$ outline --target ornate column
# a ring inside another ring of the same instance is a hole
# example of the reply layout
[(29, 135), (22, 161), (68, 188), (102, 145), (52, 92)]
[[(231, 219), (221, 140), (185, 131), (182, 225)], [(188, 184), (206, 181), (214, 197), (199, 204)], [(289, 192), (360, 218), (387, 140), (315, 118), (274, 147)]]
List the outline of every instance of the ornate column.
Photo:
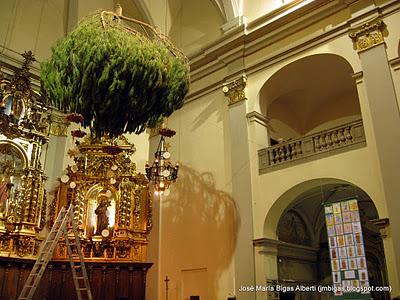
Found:
[(245, 91), (247, 79), (245, 75), (223, 85), (223, 93), (228, 97), (229, 103), (229, 121), (231, 133), (230, 145), (231, 149), (232, 190), (232, 196), (236, 204), (239, 226), (236, 235), (236, 247), (234, 256), (235, 270), (235, 287), (237, 299), (249, 300), (255, 298), (255, 292), (239, 292), (240, 286), (253, 286), (255, 283), (255, 278), (253, 244), (253, 224), (252, 201), (251, 176), (249, 144), (249, 140), (246, 115), (246, 93)]
[(400, 295), (400, 289), (399, 279), (400, 271), (400, 220), (396, 215), (400, 210), (400, 201), (398, 201), (400, 190), (398, 170), (400, 169), (400, 162), (399, 158), (400, 148), (400, 115), (394, 86), (387, 57), (384, 36), (388, 34), (385, 23), (379, 17), (352, 28), (349, 35), (352, 40), (359, 55), (367, 94), (367, 102), (372, 122), (372, 129), (374, 133), (382, 180), (386, 203), (390, 221), (390, 226), (387, 239), (391, 243), (385, 243), (386, 261), (389, 273), (389, 279), (393, 290), (392, 295)]

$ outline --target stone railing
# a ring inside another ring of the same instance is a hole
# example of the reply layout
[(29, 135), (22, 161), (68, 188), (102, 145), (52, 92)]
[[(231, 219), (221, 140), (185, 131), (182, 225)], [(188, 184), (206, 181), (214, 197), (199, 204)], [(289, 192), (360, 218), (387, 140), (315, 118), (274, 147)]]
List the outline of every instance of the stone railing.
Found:
[(260, 173), (270, 172), (274, 170), (292, 166), (292, 165), (340, 153), (362, 147), (366, 145), (364, 130), (362, 120), (358, 120), (350, 123), (344, 124), (340, 126), (292, 140), (270, 147), (262, 149), (258, 151), (259, 159), (259, 169)]

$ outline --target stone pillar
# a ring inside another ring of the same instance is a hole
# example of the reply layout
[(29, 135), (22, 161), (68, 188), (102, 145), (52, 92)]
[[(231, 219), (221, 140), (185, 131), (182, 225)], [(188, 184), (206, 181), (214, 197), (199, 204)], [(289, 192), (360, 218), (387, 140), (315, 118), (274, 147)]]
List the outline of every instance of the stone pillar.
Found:
[(48, 181), (46, 183), (46, 187), (47, 191), (51, 191), (56, 187), (57, 180), (61, 175), (63, 171), (63, 166), (66, 153), (66, 149), (67, 135), (69, 123), (65, 118), (65, 115), (59, 113), (53, 112), (50, 116), (50, 123), (49, 134), (50, 132), (48, 147), (46, 154), (45, 169), (45, 173), (48, 177)]
[[(49, 135), (47, 148), (42, 161), (47, 179), (44, 185), (47, 195), (47, 208), (46, 213), (49, 211), (51, 203), (56, 200), (54, 192), (58, 186), (59, 183), (58, 178), (60, 178), (63, 172), (64, 162), (66, 155), (67, 129), (70, 123), (65, 118), (65, 116), (54, 112), (49, 117)], [(43, 232), (45, 235), (48, 230), (46, 226)]]
[(252, 201), (250, 158), (248, 139), (248, 134), (246, 114), (246, 95), (245, 91), (246, 83), (246, 76), (244, 75), (240, 78), (228, 83), (224, 84), (223, 91), (229, 100), (229, 122), (231, 134), (230, 144), (231, 150), (232, 188), (232, 196), (236, 204), (238, 219), (238, 231), (236, 234), (236, 246), (234, 255), (235, 273), (235, 291), (237, 299), (250, 300), (255, 298), (255, 292), (239, 292), (240, 286), (255, 286), (254, 256), (253, 249), (253, 224)]
[(395, 254), (392, 256), (385, 255), (389, 273), (389, 279), (393, 290), (391, 295), (400, 295), (399, 275), (400, 273), (400, 218), (396, 215), (400, 210), (400, 203), (399, 199), (400, 191), (399, 177), (400, 161), (399, 157), (400, 151), (400, 115), (394, 86), (389, 65), (385, 46), (384, 35), (387, 31), (384, 23), (381, 19), (377, 18), (358, 26), (352, 28), (349, 35), (358, 51), (364, 77), (365, 86), (367, 94), (367, 100), (372, 122), (372, 129), (374, 133), (384, 192), (390, 223), (388, 240), (391, 239), (391, 252)]
[[(254, 241), (255, 251), (256, 273), (256, 283), (258, 286), (271, 287), (275, 286), (278, 281), (278, 247), (279, 241), (263, 238)], [(279, 293), (272, 291), (263, 291), (262, 289), (257, 292), (257, 299), (265, 299), (270, 300), (275, 299), (279, 299)]]

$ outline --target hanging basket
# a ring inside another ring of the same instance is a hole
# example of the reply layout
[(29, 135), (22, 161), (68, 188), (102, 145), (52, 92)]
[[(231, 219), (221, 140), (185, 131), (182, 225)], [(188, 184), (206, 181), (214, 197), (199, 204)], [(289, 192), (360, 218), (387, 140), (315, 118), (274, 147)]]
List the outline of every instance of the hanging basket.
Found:
[[(113, 12), (101, 11), (87, 17), (80, 22), (76, 29), (52, 48), (52, 57), (41, 64), (41, 75), (42, 87), (49, 104), (65, 112), (81, 114), (83, 118), (83, 125), (90, 128), (92, 134), (99, 138), (105, 134), (114, 137), (126, 132), (141, 133), (148, 127), (154, 127), (159, 119), (169, 116), (176, 110), (182, 107), (189, 87), (189, 64), (187, 58), (175, 47), (171, 44), (167, 38), (149, 25), (136, 20), (117, 15)], [(127, 26), (125, 21), (129, 21), (131, 26)]]

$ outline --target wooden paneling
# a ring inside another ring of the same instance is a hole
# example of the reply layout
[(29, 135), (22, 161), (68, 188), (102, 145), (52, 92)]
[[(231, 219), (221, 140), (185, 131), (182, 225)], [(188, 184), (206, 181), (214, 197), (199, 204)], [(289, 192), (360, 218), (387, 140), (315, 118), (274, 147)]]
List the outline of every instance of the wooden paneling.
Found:
[[(92, 291), (93, 299), (100, 300), (110, 300), (114, 299), (123, 300), (127, 299), (140, 300), (145, 300), (145, 294), (146, 272), (151, 267), (152, 263), (102, 262), (85, 262)], [(76, 299), (76, 295), (69, 262), (51, 261), (48, 266), (46, 271), (36, 292), (34, 299), (49, 299), (62, 300)], [(33, 265), (35, 261), (0, 257), (0, 300), (11, 299), (16, 299), (19, 295)]]

